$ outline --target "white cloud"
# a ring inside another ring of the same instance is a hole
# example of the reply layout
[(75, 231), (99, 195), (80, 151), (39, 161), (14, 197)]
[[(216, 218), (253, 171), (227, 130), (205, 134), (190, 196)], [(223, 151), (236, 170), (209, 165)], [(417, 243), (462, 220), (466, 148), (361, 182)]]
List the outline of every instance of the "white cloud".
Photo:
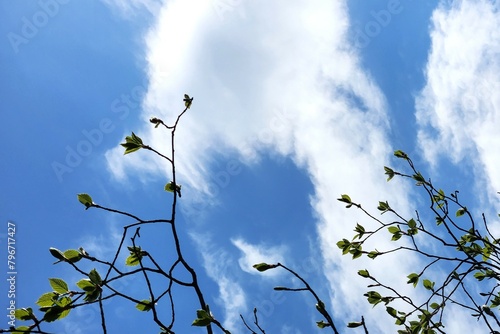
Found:
[(279, 271), (273, 270), (267, 271), (261, 274), (252, 267), (255, 264), (263, 262), (273, 264), (280, 262), (284, 262), (286, 248), (282, 246), (274, 246), (254, 245), (248, 243), (241, 238), (237, 238), (230, 241), (241, 251), (243, 256), (239, 258), (238, 262), (242, 270), (251, 274), (269, 275), (274, 276), (280, 273)]
[[(231, 269), (236, 265), (236, 260), (225, 250), (214, 242), (213, 237), (207, 234), (203, 234), (191, 233), (191, 237), (195, 242), (203, 258), (203, 264), (208, 275), (213, 281), (217, 283), (219, 290), (219, 297), (217, 302), (224, 311), (224, 318), (223, 325), (227, 328), (233, 329), (241, 326), (239, 315), (247, 311), (246, 298), (246, 294), (238, 283)], [(215, 317), (220, 321), (220, 314), (215, 314)]]
[(467, 161), (474, 165), (476, 177), (481, 186), (486, 187), (490, 196), (500, 189), (500, 176), (497, 171), (500, 164), (500, 71), (500, 19), (498, 2), (480, 0), (476, 1), (455, 1), (449, 6), (442, 6), (435, 11), (432, 17), (432, 49), (429, 56), (426, 72), (427, 82), (416, 103), (417, 119), (420, 127), (418, 133), (419, 143), (428, 161), (436, 167), (440, 156), (449, 157), (455, 163)]
[[(318, 237), (325, 263), (325, 274), (330, 284), (336, 317), (341, 318), (374, 314), (364, 297), (366, 282), (355, 274), (362, 266), (392, 281), (399, 278), (403, 285), (413, 263), (409, 257), (373, 262), (353, 261), (341, 255), (335, 243), (344, 237), (351, 237), (353, 227), (360, 215), (345, 209), (335, 200), (342, 193), (348, 193), (356, 201), (375, 207), (378, 200), (387, 200), (404, 214), (409, 212), (405, 184), (386, 184), (382, 166), (387, 165), (392, 148), (386, 135), (388, 125), (384, 96), (370, 77), (361, 67), (355, 50), (349, 48), (347, 41), (348, 13), (344, 2), (323, 1), (294, 3), (283, 1), (267, 2), (261, 1), (241, 2), (235, 10), (225, 12), (223, 20), (210, 1), (172, 1), (160, 11), (158, 22), (147, 38), (150, 84), (144, 105), (145, 121), (154, 114), (170, 124), (182, 107), (182, 97), (185, 92), (195, 97), (193, 106), (181, 121), (176, 137), (177, 167), (180, 181), (199, 193), (209, 193), (206, 180), (209, 176), (211, 161), (215, 154), (235, 157), (246, 163), (256, 163), (261, 150), (290, 156), (307, 171), (315, 187), (315, 194), (311, 203), (318, 217)], [(111, 152), (108, 156), (110, 169), (118, 174), (130, 170), (162, 173), (165, 168), (142, 158), (114, 160)], [(221, 292), (231, 276), (226, 268), (215, 270), (218, 258), (227, 256), (227, 251), (204, 251), (203, 242), (199, 242), (209, 275), (219, 284)], [(165, 136), (148, 124), (138, 131), (145, 142), (159, 148), (164, 147)], [(257, 250), (241, 242), (235, 244), (248, 255), (239, 263), (248, 263)], [(371, 321), (379, 332), (387, 332), (393, 325)], [(388, 248), (388, 239), (377, 239), (377, 248)], [(239, 306), (244, 306), (243, 292), (235, 285), (236, 294), (242, 297)], [(211, 241), (215, 246), (219, 241), (213, 237)], [(386, 313), (381, 307), (374, 311)]]

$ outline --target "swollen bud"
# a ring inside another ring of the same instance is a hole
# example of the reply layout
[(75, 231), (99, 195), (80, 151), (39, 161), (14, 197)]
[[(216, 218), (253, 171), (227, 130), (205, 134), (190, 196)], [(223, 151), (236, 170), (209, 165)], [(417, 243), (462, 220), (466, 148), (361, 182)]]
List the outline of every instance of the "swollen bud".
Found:
[(164, 122), (162, 120), (155, 117), (151, 117), (149, 121), (154, 124), (155, 124), (155, 128), (156, 128), (161, 124)]

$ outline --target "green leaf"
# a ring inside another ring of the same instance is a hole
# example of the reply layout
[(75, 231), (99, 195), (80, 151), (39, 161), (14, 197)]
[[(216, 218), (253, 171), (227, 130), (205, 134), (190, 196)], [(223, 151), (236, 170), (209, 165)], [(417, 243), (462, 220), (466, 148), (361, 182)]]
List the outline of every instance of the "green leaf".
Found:
[(49, 278), (49, 282), (54, 291), (60, 294), (64, 294), (69, 292), (69, 289), (67, 284), (64, 280), (57, 278)]
[(381, 210), (383, 214), (384, 213), (391, 210), (391, 209), (387, 201), (385, 202), (379, 201), (379, 204), (377, 208), (380, 212)]
[(434, 302), (434, 303), (431, 304), (430, 307), (435, 310), (436, 309), (440, 308), (442, 306), (439, 304)]
[(380, 252), (375, 250), (376, 251), (372, 251), (367, 254), (368, 257), (372, 259), (375, 259), (379, 254), (380, 256)]
[(11, 332), (11, 334), (27, 334), (31, 333), (30, 328), (31, 327), (25, 326), (17, 326), (14, 331)]
[(77, 286), (84, 291), (89, 292), (91, 292), (95, 290), (96, 289), (96, 285), (89, 279), (82, 279), (76, 283)]
[(381, 302), (382, 301), (382, 297), (381, 296), (378, 292), (374, 291), (370, 291), (364, 294), (364, 296), (366, 296), (368, 300), (369, 303), (374, 305), (374, 306)]
[(87, 209), (89, 208), (94, 204), (92, 199), (91, 196), (85, 193), (79, 193), (81, 194), (77, 194), (77, 197), (81, 204), (82, 203), (86, 208)]
[(136, 266), (140, 264), (140, 260), (141, 260), (137, 255), (133, 254), (134, 255), (131, 255), (126, 258), (126, 262), (125, 262), (127, 266)]
[(64, 310), (62, 307), (58, 306), (55, 306), (48, 308), (43, 318), (46, 322), (52, 322), (64, 317), (63, 314)]
[[(58, 300), (56, 304), (60, 306), (65, 308), (72, 303), (72, 298), (71, 298), (68, 296), (64, 296), (59, 299)], [(64, 315), (65, 316), (68, 314)]]
[(413, 284), (414, 287), (416, 287), (419, 281), (419, 275), (415, 273), (412, 273), (407, 276), (408, 279), (407, 284)]
[(412, 176), (413, 179), (417, 181), (417, 185), (419, 185), (425, 183), (426, 183), (425, 179), (420, 172), (418, 172)]
[(475, 273), (474, 276), (478, 281), (482, 281), (483, 280), (487, 277), (486, 273), (479, 271)]
[(96, 270), (97, 269), (92, 269), (89, 273), (89, 278), (93, 284), (100, 286), (102, 284), (102, 280), (99, 274)]
[(341, 201), (346, 203), (350, 203), (352, 202), (350, 196), (346, 194), (342, 194), (341, 196), (342, 197), (336, 200)]
[(142, 145), (139, 145), (135, 143), (121, 143), (120, 145), (124, 147), (125, 148), (124, 155), (132, 153), (142, 148)]
[(136, 133), (132, 132), (132, 135), (125, 138), (127, 142), (119, 144), (124, 147), (125, 147), (125, 151), (124, 154), (128, 154), (136, 151), (140, 149), (144, 146), (143, 143), (142, 139), (136, 135), (134, 134)]
[(82, 255), (79, 251), (72, 249), (68, 250), (67, 250), (63, 253), (66, 260), (72, 263), (75, 263), (82, 259)]
[(137, 309), (141, 311), (150, 311), (152, 307), (153, 304), (152, 303), (150, 300), (142, 300), (140, 304), (139, 302), (136, 306)]
[(170, 181), (170, 182), (166, 184), (164, 190), (170, 192), (174, 192), (175, 190), (175, 186), (173, 182), (174, 181)]
[(88, 302), (92, 302), (98, 299), (100, 295), (101, 291), (102, 290), (98, 287), (97, 287), (92, 291), (87, 292), (85, 297), (84, 300)]
[(317, 326), (318, 327), (322, 329), (325, 328), (330, 327), (330, 324), (327, 323), (322, 320), (320, 321), (318, 321), (316, 322)]
[(361, 322), (349, 322), (347, 325), (348, 328), (356, 328), (361, 326), (364, 324)]
[(193, 98), (188, 95), (189, 94), (184, 94), (184, 98), (183, 100), (186, 108), (188, 109), (190, 108), (192, 104)]
[(208, 326), (211, 322), (211, 320), (209, 319), (195, 319), (192, 324), (192, 326), (203, 327), (204, 327)]
[(396, 150), (395, 152), (394, 150), (394, 156), (398, 157), (396, 158), (408, 159), (408, 158), (407, 154), (400, 150)]
[(388, 182), (393, 178), (395, 174), (394, 170), (386, 166), (384, 166), (385, 174), (388, 175), (387, 182)]
[(369, 272), (367, 271), (369, 270), (359, 270), (358, 272), (358, 276), (359, 275), (365, 278), (369, 278), (370, 276)]
[(432, 290), (433, 292), (434, 288), (435, 282), (433, 282), (427, 279), (424, 279), (423, 282), (423, 286), (428, 290)]
[(51, 247), (50, 246), (49, 250), (52, 256), (53, 256), (60, 261), (65, 261), (66, 259), (63, 253), (59, 250), (55, 248)]
[(397, 318), (397, 310), (389, 306), (386, 307), (386, 312), (390, 315), (395, 318)]
[(399, 226), (390, 226), (389, 228), (388, 226), (388, 231), (392, 234), (398, 233), (402, 231), (401, 230)]
[(54, 292), (49, 292), (42, 294), (37, 301), (36, 304), (40, 306), (41, 307), (50, 307), (54, 305), (54, 301), (57, 300), (58, 294)]
[(260, 272), (263, 272), (267, 270), (272, 269), (277, 267), (277, 264), (270, 264), (264, 263), (261, 263), (253, 265), (253, 269), (254, 268)]
[(351, 242), (351, 246), (349, 250), (349, 253), (352, 254), (352, 258), (355, 259), (361, 257), (363, 253), (362, 252), (362, 248), (361, 243), (357, 242), (353, 242), (352, 244)]
[(392, 238), (391, 239), (392, 241), (396, 241), (400, 239), (402, 237), (402, 233), (400, 232), (393, 234)]
[(181, 185), (177, 185), (172, 181), (171, 181), (165, 185), (164, 190), (172, 193), (176, 191), (180, 198), (181, 190)]
[(460, 208), (456, 213), (456, 217), (458, 217), (462, 216), (467, 212), (467, 208), (465, 206), (464, 208)]
[(16, 309), (15, 312), (15, 317), (16, 319), (25, 321), (29, 320), (34, 319), (34, 317), (33, 312), (31, 308), (22, 308), (20, 309)]
[(346, 194), (342, 194), (340, 199), (339, 197), (337, 200), (348, 204), (346, 207), (346, 208), (350, 208), (352, 206), (352, 202), (350, 196)]
[(131, 254), (127, 257), (126, 261), (126, 265), (130, 266), (134, 266), (139, 265), (141, 260), (142, 260), (143, 256), (147, 255), (147, 252), (142, 250), (141, 247), (135, 246), (136, 247), (131, 247), (129, 246), (128, 248)]
[(361, 226), (358, 222), (354, 230), (354, 231), (360, 233), (360, 234), (364, 234), (365, 233), (365, 229), (362, 225)]
[(413, 229), (414, 227), (415, 229), (417, 225), (415, 220), (413, 218), (408, 221), (408, 226)]
[(349, 240), (345, 239), (344, 239), (340, 241), (335, 244), (343, 251), (343, 255), (347, 254), (349, 251), (351, 247), (351, 242)]
[(204, 327), (209, 325), (212, 322), (213, 318), (207, 311), (200, 309), (198, 310), (197, 311), (197, 319), (194, 320), (192, 324), (192, 326)]

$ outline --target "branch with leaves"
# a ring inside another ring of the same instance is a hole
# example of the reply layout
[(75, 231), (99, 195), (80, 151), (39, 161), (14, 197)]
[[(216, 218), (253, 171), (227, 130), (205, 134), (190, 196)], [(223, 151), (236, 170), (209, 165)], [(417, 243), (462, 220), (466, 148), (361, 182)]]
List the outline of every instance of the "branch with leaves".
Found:
[[(346, 204), (346, 208), (355, 208), (363, 212), (375, 225), (372, 231), (357, 223), (354, 229), (356, 235), (350, 240), (344, 238), (336, 244), (345, 255), (351, 255), (353, 259), (366, 256), (374, 260), (391, 253), (409, 252), (418, 257), (423, 265), (420, 269), (408, 274), (406, 283), (416, 288), (423, 288), (427, 295), (423, 302), (417, 302), (393, 288), (393, 284), (382, 282), (364, 269), (357, 271), (360, 276), (371, 281), (370, 288), (377, 288), (366, 293), (367, 301), (374, 306), (380, 304), (385, 305), (387, 313), (395, 320), (395, 324), (405, 328), (397, 332), (401, 334), (426, 333), (446, 333), (444, 317), (448, 305), (454, 304), (471, 312), (473, 317), (482, 322), (491, 333), (498, 333), (500, 326), (497, 314), (493, 310), (500, 306), (500, 294), (497, 290), (500, 279), (500, 252), (499, 240), (491, 233), (484, 213), (481, 218), (482, 224), (478, 223), (466, 206), (459, 200), (458, 191), (447, 193), (443, 190), (436, 188), (430, 179), (426, 179), (416, 168), (406, 153), (398, 150), (394, 152), (394, 156), (407, 162), (409, 169), (409, 173), (398, 172), (388, 166), (384, 169), (389, 181), (396, 176), (413, 180), (428, 199), (429, 211), (434, 217), (434, 224), (429, 224), (416, 210), (414, 218), (405, 218), (389, 205), (388, 201), (379, 201), (377, 208), (382, 215), (392, 215), (388, 222), (383, 221), (352, 200), (349, 195), (343, 194), (338, 200)], [(375, 249), (365, 251), (364, 246), (372, 237), (385, 232), (396, 246), (385, 250)], [(401, 301), (410, 309), (404, 312), (391, 306), (396, 301)], [(432, 269), (447, 270), (444, 279), (438, 279)], [(495, 284), (480, 284), (489, 281)]]
[[(108, 332), (103, 301), (114, 298), (121, 298), (134, 303), (139, 311), (151, 312), (153, 321), (159, 326), (161, 333), (174, 333), (174, 325), (176, 321), (175, 287), (192, 288), (200, 304), (192, 326), (205, 327), (208, 334), (213, 333), (212, 324), (226, 333), (230, 333), (211, 313), (201, 289), (196, 272), (184, 257), (176, 223), (176, 211), (177, 201), (181, 196), (181, 185), (176, 182), (175, 157), (175, 135), (180, 119), (192, 105), (193, 98), (185, 94), (183, 102), (185, 108), (177, 117), (173, 125), (168, 125), (158, 118), (151, 118), (150, 121), (157, 129), (160, 125), (170, 132), (171, 150), (167, 155), (145, 144), (142, 139), (133, 132), (121, 145), (125, 148), (124, 155), (143, 149), (154, 153), (170, 163), (172, 180), (165, 185), (164, 190), (172, 193), (171, 214), (168, 219), (145, 220), (128, 212), (111, 208), (95, 203), (89, 194), (78, 194), (78, 200), (88, 209), (97, 209), (122, 216), (133, 221), (124, 227), (120, 242), (111, 261), (106, 261), (92, 256), (82, 248), (63, 251), (50, 247), (50, 254), (56, 258), (56, 263), (67, 263), (83, 276), (76, 284), (78, 291), (71, 290), (66, 282), (59, 278), (50, 278), (49, 282), (53, 291), (43, 294), (36, 302), (42, 315), (38, 318), (32, 308), (22, 308), (15, 311), (16, 320), (31, 322), (31, 324), (2, 330), (0, 332), (21, 333), (46, 333), (41, 329), (42, 323), (48, 323), (65, 318), (72, 309), (97, 304), (99, 305), (102, 333)], [(162, 267), (152, 254), (140, 245), (140, 230), (159, 224), (167, 224), (170, 228), (170, 237), (174, 239), (173, 252), (175, 259), (167, 268)], [(143, 277), (148, 295), (141, 298), (119, 291), (115, 286), (117, 282), (138, 275)], [(170, 306), (169, 316), (161, 316), (157, 306), (160, 301)], [(188, 273), (188, 279), (177, 278), (174, 274), (174, 270), (180, 266)], [(81, 263), (86, 261), (97, 264), (105, 270), (84, 269)], [(153, 276), (163, 278), (162, 288), (153, 285)], [(118, 263), (118, 257), (126, 250), (128, 254), (124, 264)], [(126, 267), (135, 269), (126, 271)], [(129, 242), (127, 246), (127, 235)]]

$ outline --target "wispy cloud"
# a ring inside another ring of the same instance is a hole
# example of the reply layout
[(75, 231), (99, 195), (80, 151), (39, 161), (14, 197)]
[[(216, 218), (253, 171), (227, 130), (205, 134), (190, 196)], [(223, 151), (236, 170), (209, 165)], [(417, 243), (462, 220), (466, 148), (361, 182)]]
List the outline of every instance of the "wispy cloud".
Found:
[[(241, 286), (237, 282), (236, 275), (232, 274), (236, 260), (230, 254), (230, 252), (215, 244), (212, 236), (208, 234), (203, 234), (191, 233), (191, 236), (197, 245), (203, 258), (203, 264), (206, 271), (207, 275), (217, 283), (219, 290), (219, 297), (217, 301), (219, 305), (224, 311), (224, 326), (232, 329), (241, 327), (239, 315), (243, 313), (247, 310), (246, 299), (246, 295)], [(220, 319), (220, 314), (214, 315)]]
[[(273, 245), (267, 247), (263, 245), (253, 245), (240, 238), (237, 238), (230, 241), (241, 251), (242, 255), (239, 259), (238, 262), (242, 270), (251, 274), (262, 274), (256, 271), (252, 266), (255, 264), (263, 262), (270, 263), (284, 262), (286, 247)], [(278, 271), (271, 271), (262, 273), (265, 275), (275, 275), (279, 273)]]
[(500, 189), (500, 176), (497, 171), (500, 161), (500, 102), (500, 32), (497, 28), (500, 24), (499, 5), (498, 1), (465, 1), (457, 0), (448, 5), (443, 5), (435, 11), (432, 17), (432, 48), (430, 52), (426, 71), (427, 83), (417, 100), (416, 107), (417, 111), (416, 115), (420, 128), (418, 133), (419, 143), (428, 161), (435, 166), (439, 163), (440, 157), (448, 157), (455, 163), (466, 161), (474, 165), (476, 179), (491, 195)]

